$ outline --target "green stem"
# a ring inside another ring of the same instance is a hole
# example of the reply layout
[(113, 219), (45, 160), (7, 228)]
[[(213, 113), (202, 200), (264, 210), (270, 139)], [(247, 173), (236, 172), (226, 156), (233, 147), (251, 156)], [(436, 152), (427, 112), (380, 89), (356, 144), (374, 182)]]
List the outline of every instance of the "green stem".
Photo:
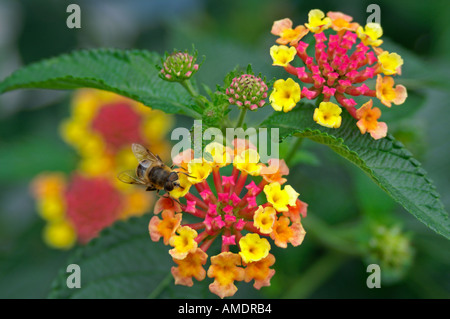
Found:
[(245, 107), (241, 109), (239, 117), (237, 123), (235, 127), (236, 128), (242, 127), (242, 125), (244, 122), (245, 117), (247, 110), (247, 108)]
[(162, 292), (170, 283), (173, 278), (173, 277), (170, 271), (154, 290), (148, 295), (147, 299), (154, 299), (158, 297)]
[(339, 253), (348, 255), (353, 256), (361, 256), (361, 251), (357, 246), (356, 241), (348, 240), (340, 236), (332, 229), (325, 223), (315, 216), (309, 212), (307, 217), (302, 220), (308, 235), (310, 235), (322, 245)]
[(195, 98), (196, 97), (199, 95), (197, 91), (195, 89), (190, 81), (191, 80), (185, 80), (181, 82), (180, 83), (188, 92), (191, 96)]
[(289, 167), (289, 164), (292, 159), (296, 153), (298, 149), (299, 149), (303, 142), (304, 138), (300, 137), (297, 137), (297, 139), (294, 144), (285, 158), (285, 162)]
[(323, 256), (311, 266), (296, 279), (292, 283), (291, 288), (281, 297), (287, 299), (303, 299), (309, 296), (334, 273), (338, 270), (341, 265), (346, 261), (346, 257), (335, 252), (329, 252)]
[[(307, 231), (307, 236), (311, 236), (320, 244), (328, 249), (328, 252), (318, 260), (297, 278), (293, 283), (291, 287), (283, 296), (283, 298), (306, 298), (325, 282), (348, 258), (356, 256), (361, 256), (361, 252), (354, 240), (344, 238), (335, 231), (319, 218), (310, 212), (307, 217), (301, 220)], [(356, 225), (353, 228), (348, 231), (351, 232), (360, 226)]]

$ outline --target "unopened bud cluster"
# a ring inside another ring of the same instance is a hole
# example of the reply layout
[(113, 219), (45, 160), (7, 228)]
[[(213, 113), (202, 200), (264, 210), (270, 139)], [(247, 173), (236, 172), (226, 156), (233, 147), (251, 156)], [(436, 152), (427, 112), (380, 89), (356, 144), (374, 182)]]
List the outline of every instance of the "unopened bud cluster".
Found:
[(197, 59), (196, 53), (193, 56), (186, 52), (175, 52), (167, 57), (163, 63), (160, 75), (162, 79), (173, 82), (180, 82), (188, 79), (192, 77), (192, 75), (196, 73), (199, 67), (199, 65), (195, 63)]
[(394, 282), (403, 277), (411, 265), (412, 260), (414, 253), (409, 236), (401, 231), (400, 227), (396, 226), (392, 227), (387, 227), (383, 225), (375, 227), (372, 231), (372, 235), (368, 243), (368, 261), (371, 263), (377, 263), (384, 270), (383, 279), (389, 282)]
[(268, 88), (264, 81), (259, 77), (249, 74), (244, 74), (240, 76), (233, 79), (231, 85), (226, 89), (226, 93), (229, 98), (229, 103), (234, 104), (240, 107), (246, 107), (250, 109), (250, 110), (254, 110), (260, 107), (264, 106), (267, 95)]

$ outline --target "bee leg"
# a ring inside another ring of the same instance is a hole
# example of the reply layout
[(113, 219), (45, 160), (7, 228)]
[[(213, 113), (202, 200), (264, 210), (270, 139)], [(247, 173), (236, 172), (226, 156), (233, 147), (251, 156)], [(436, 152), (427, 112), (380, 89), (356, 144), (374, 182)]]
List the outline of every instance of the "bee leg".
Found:
[(150, 186), (146, 188), (146, 191), (152, 191), (156, 190), (156, 188), (152, 187), (151, 188)]
[(182, 205), (178, 200), (172, 197), (169, 197), (171, 200), (176, 202), (180, 205)]

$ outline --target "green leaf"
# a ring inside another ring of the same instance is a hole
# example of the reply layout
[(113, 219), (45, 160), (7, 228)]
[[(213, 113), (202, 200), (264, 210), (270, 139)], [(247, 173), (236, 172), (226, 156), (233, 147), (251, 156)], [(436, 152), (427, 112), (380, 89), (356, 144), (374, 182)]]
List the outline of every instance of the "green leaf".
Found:
[(261, 126), (271, 128), (279, 128), (280, 139), (295, 135), (308, 138), (319, 143), (325, 144), (340, 155), (352, 162), (366, 173), (386, 192), (419, 220), (438, 233), (450, 239), (450, 224), (448, 215), (431, 180), (427, 177), (419, 162), (413, 158), (411, 153), (404, 148), (402, 144), (394, 139), (391, 135), (379, 140), (372, 139), (369, 134), (361, 135), (353, 118), (348, 113), (343, 114), (342, 126), (338, 129), (330, 129), (320, 126), (313, 121), (314, 106), (310, 104), (301, 104), (289, 113), (277, 112), (264, 121)]
[(85, 87), (95, 88), (113, 92), (133, 99), (155, 109), (160, 109), (167, 113), (175, 113), (187, 115), (200, 119), (200, 115), (189, 107), (190, 97), (181, 86), (161, 80), (158, 76), (159, 71), (154, 66), (160, 62), (160, 56), (152, 52), (136, 50), (126, 51), (105, 49), (77, 51), (32, 64), (16, 71), (10, 76), (0, 83), (0, 93), (23, 88), (35, 88), (64, 90)]
[(125, 222), (119, 222), (104, 230), (101, 235), (84, 247), (79, 247), (68, 260), (67, 264), (79, 264), (81, 272), (81, 289), (69, 289), (65, 283), (70, 274), (63, 268), (53, 283), (50, 298), (188, 298), (200, 298), (213, 297), (208, 289), (209, 281), (196, 282), (195, 278), (193, 287), (174, 285), (174, 280), (171, 274), (171, 267), (176, 266), (168, 253), (169, 247), (165, 246), (160, 242), (156, 243), (151, 241), (148, 231), (149, 214), (138, 218), (133, 218)]

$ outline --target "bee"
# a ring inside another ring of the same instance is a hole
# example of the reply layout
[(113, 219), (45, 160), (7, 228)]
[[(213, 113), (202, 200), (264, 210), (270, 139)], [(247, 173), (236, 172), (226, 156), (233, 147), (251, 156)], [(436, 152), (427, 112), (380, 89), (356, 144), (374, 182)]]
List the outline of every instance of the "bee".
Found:
[(140, 144), (134, 143), (132, 146), (132, 151), (139, 163), (135, 171), (130, 170), (122, 172), (118, 175), (118, 179), (124, 183), (133, 184), (137, 184), (147, 186), (146, 191), (159, 191), (163, 190), (167, 192), (171, 191), (176, 187), (180, 187), (178, 174), (165, 164), (158, 155), (156, 155)]

